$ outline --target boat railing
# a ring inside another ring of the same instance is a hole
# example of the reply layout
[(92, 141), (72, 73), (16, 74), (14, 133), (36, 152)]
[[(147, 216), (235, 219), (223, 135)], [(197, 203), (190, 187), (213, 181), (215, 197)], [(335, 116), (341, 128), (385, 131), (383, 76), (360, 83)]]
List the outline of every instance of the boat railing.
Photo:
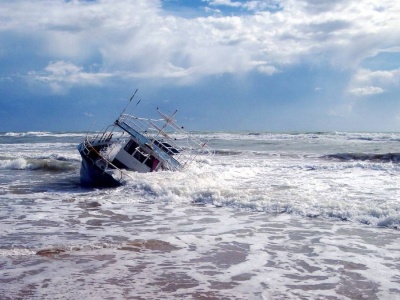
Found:
[[(98, 151), (97, 151), (93, 145), (93, 141), (94, 142), (99, 139), (100, 140), (98, 136), (95, 136), (90, 138), (87, 136), (82, 144), (83, 148), (82, 152), (83, 151), (87, 158), (88, 159), (92, 162), (92, 164), (96, 165), (101, 169), (102, 169), (104, 173), (111, 170), (116, 172), (120, 175), (116, 178), (114, 178), (118, 181), (122, 180), (123, 171), (116, 166), (108, 159)], [(93, 151), (95, 154), (94, 158), (89, 154)]]
[(169, 155), (162, 157), (169, 162), (173, 169), (177, 169), (177, 161), (181, 167), (184, 167), (196, 158), (200, 154), (211, 154), (211, 151), (206, 144), (187, 132), (170, 118), (164, 117), (165, 115), (160, 112), (164, 118), (160, 119), (151, 119), (141, 118), (125, 114), (121, 115), (117, 122), (123, 123), (145, 137), (148, 140), (150, 148), (155, 146)]

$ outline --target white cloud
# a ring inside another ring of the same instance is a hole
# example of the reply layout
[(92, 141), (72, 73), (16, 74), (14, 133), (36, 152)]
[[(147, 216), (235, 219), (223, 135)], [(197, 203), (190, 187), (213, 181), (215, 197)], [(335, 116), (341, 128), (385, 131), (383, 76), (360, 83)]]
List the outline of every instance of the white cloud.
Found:
[[(214, 16), (198, 18), (186, 18), (170, 15), (162, 11), (161, 0), (79, 1), (45, 0), (37, 1), (24, 0), (12, 1), (2, 1), (0, 15), (0, 33), (13, 33), (27, 43), (31, 56), (48, 57), (49, 61), (69, 61), (72, 65), (51, 65), (43, 72), (31, 72), (38, 80), (61, 84), (94, 84), (106, 76), (117, 76), (129, 78), (174, 78), (178, 82), (192, 82), (204, 76), (225, 73), (239, 74), (254, 71), (272, 75), (289, 65), (319, 61), (339, 69), (357, 69), (362, 60), (387, 49), (393, 49), (400, 44), (399, 27), (400, 1), (383, 0), (378, 3), (374, 0), (340, 0), (328, 1), (306, 0), (255, 1), (213, 0), (204, 3), (222, 10), (224, 6), (243, 8), (255, 12), (241, 16)], [(103, 73), (96, 74), (73, 68), (80, 65), (91, 65), (94, 61), (102, 66)], [(370, 83), (363, 86), (353, 84), (350, 89), (381, 86)], [(275, 12), (267, 11), (272, 7), (280, 7)], [(264, 61), (264, 65), (253, 64), (256, 61)], [(8, 55), (3, 48), (2, 55)]]
[(367, 86), (365, 87), (355, 88), (351, 90), (350, 89), (350, 93), (356, 96), (365, 96), (377, 94), (383, 93), (384, 91), (382, 88), (373, 86)]
[(86, 117), (90, 117), (91, 118), (95, 116), (91, 113), (86, 112), (84, 114)]
[(28, 73), (28, 80), (32, 82), (39, 82), (48, 84), (54, 94), (64, 94), (71, 86), (78, 85), (96, 85), (100, 84), (103, 80), (111, 77), (111, 75), (106, 73), (89, 73), (84, 71), (83, 67), (77, 66), (71, 63), (63, 61), (50, 62), (49, 65), (45, 67), (43, 71), (38, 72), (32, 71)]
[(397, 83), (400, 76), (400, 69), (387, 71), (377, 70), (378, 71), (373, 71), (366, 69), (360, 69), (355, 75), (353, 80), (359, 83), (369, 83), (374, 82), (378, 84), (388, 85)]
[(400, 69), (398, 69), (387, 71), (377, 70), (379, 71), (374, 71), (366, 69), (359, 69), (354, 75), (351, 81), (348, 89), (349, 93), (355, 96), (365, 96), (383, 93), (385, 90), (396, 89), (400, 87)]
[(10, 76), (6, 76), (4, 77), (0, 77), (0, 83), (3, 82), (12, 82), (14, 81), (12, 77)]
[(212, 0), (208, 1), (211, 6), (222, 6), (237, 7), (241, 7), (243, 4), (239, 2), (235, 2), (230, 0)]
[(221, 0), (204, 0), (209, 3), (210, 6), (216, 6), (214, 7), (221, 6), (239, 8), (245, 9), (249, 11), (275, 10), (279, 8), (280, 6), (279, 1), (273, 0), (265, 1), (267, 0), (261, 0), (243, 1)]
[(272, 75), (276, 73), (278, 73), (278, 69), (276, 67), (267, 65), (262, 65), (257, 68), (257, 70), (261, 73), (263, 73), (268, 75)]

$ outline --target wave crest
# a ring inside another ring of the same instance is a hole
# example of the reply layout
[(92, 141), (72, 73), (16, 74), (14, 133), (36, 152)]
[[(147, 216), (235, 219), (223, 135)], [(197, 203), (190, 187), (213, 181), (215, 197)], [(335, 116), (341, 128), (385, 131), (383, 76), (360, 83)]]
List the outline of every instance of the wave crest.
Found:
[(18, 158), (16, 159), (4, 160), (0, 161), (0, 170), (40, 170), (58, 172), (66, 171), (70, 170), (75, 169), (75, 166), (70, 163), (66, 161), (63, 161), (51, 159), (32, 159)]

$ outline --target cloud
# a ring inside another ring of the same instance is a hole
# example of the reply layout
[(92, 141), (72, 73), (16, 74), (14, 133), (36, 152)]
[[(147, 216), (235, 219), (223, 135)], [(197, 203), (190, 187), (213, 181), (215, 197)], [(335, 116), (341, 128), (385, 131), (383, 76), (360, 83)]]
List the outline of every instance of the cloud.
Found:
[(90, 118), (94, 117), (94, 114), (86, 112), (84, 114), (85, 116)]
[(271, 0), (267, 1), (263, 0), (241, 1), (223, 0), (222, 0), (204, 0), (209, 3), (210, 6), (215, 7), (221, 6), (244, 9), (250, 11), (276, 10), (280, 8), (280, 6), (279, 1)]
[(361, 69), (355, 74), (354, 79), (355, 81), (361, 83), (366, 83), (375, 82), (386, 85), (391, 84), (395, 84), (400, 75), (400, 69), (387, 71), (378, 70), (376, 71), (372, 71), (368, 69)]
[[(38, 81), (47, 82), (57, 86), (68, 85), (96, 84), (106, 77), (166, 79), (178, 84), (190, 84), (203, 77), (225, 73), (242, 74), (253, 71), (271, 76), (291, 66), (302, 64), (329, 64), (332, 68), (357, 70), (362, 60), (399, 45), (398, 37), (400, 2), (389, 0), (376, 1), (372, 0), (338, 0), (322, 2), (315, 0), (249, 1), (215, 0), (203, 2), (211, 9), (218, 7), (220, 12), (226, 7), (246, 9), (252, 13), (233, 16), (216, 15), (206, 17), (186, 18), (168, 13), (162, 10), (161, 0), (79, 1), (45, 0), (38, 1), (18, 0), (4, 0), (0, 13), (0, 36), (4, 41), (10, 34), (19, 38), (22, 46), (27, 48), (29, 57), (46, 57), (50, 65), (43, 71), (29, 69), (29, 76)], [(89, 66), (97, 63), (102, 72), (89, 72), (78, 66)], [(12, 49), (1, 49), (0, 59), (12, 54)], [(352, 85), (351, 90), (362, 87)], [(374, 87), (379, 85), (367, 84)]]
[(355, 96), (365, 96), (378, 94), (382, 93), (386, 90), (397, 89), (400, 87), (400, 69), (381, 71), (383, 70), (372, 71), (368, 69), (361, 69), (356, 72), (351, 80), (350, 85), (348, 89), (349, 93)]
[(8, 76), (4, 76), (6, 77), (0, 77), (0, 83), (3, 82), (12, 82), (14, 81), (12, 77)]
[(356, 96), (365, 96), (377, 94), (383, 93), (384, 91), (382, 88), (373, 86), (365, 86), (367, 87), (355, 88), (351, 90), (350, 89), (350, 93)]
[(243, 4), (239, 2), (234, 2), (230, 0), (209, 0), (209, 5), (214, 6), (224, 6), (235, 7), (239, 7), (243, 6)]
[(263, 73), (268, 75), (272, 75), (279, 72), (277, 68), (273, 66), (266, 65), (262, 65), (257, 68), (257, 70), (261, 73)]
[(38, 72), (34, 71), (29, 72), (27, 78), (31, 82), (37, 82), (44, 83), (48, 84), (53, 93), (58, 94), (64, 94), (71, 86), (78, 85), (97, 85), (102, 84), (103, 80), (107, 79), (111, 77), (111, 75), (106, 73), (89, 73), (84, 71), (83, 67), (77, 66), (71, 63), (63, 61), (54, 61), (56, 62), (51, 62), (45, 67), (43, 71)]

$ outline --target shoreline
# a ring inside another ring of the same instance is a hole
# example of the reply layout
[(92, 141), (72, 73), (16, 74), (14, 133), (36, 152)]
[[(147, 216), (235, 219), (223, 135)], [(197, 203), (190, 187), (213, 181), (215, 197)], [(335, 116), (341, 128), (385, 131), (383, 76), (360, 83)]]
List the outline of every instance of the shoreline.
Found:
[[(100, 200), (101, 206), (87, 206), (78, 219), (85, 229), (80, 234), (87, 245), (68, 244), (68, 235), (77, 235), (72, 227), (69, 232), (62, 232), (55, 226), (53, 230), (63, 241), (63, 251), (38, 255), (2, 256), (2, 263), (0, 295), (2, 299), (24, 298), (37, 299), (86, 298), (149, 299), (171, 297), (175, 298), (212, 299), (295, 299), (300, 297), (342, 299), (356, 299), (364, 297), (368, 299), (393, 299), (400, 294), (398, 272), (398, 255), (400, 251), (400, 238), (397, 230), (357, 225), (347, 222), (301, 217), (285, 214), (271, 214), (188, 204), (139, 204), (113, 204)], [(50, 243), (48, 249), (56, 249)]]

